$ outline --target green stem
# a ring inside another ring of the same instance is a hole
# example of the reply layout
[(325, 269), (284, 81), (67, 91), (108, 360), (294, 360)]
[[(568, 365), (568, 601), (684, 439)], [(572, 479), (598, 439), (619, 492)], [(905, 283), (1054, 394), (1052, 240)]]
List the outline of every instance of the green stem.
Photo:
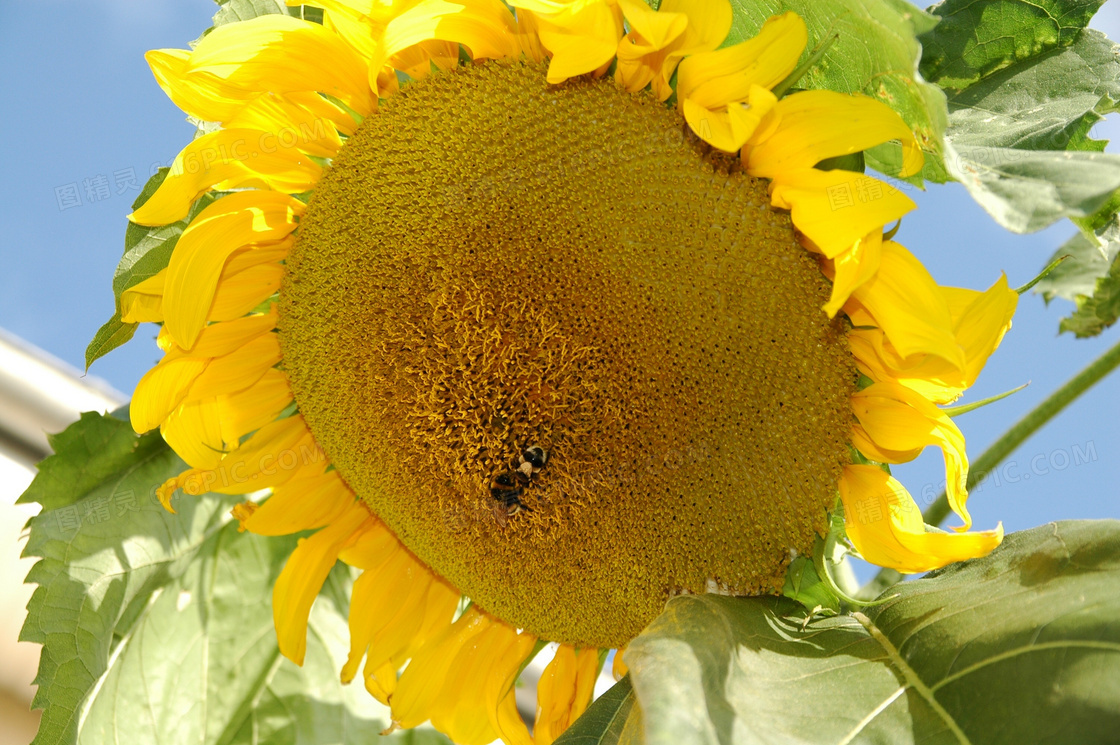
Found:
[[(1120, 342), (1085, 368), (1017, 422), (971, 464), (966, 486), (970, 489), (982, 480), (1021, 444), (1087, 390), (1113, 370), (1120, 365)], [(902, 579), (902, 575), (894, 569), (884, 568), (860, 591), (860, 597), (873, 598)], [(937, 527), (949, 515), (950, 511), (947, 495), (943, 492), (923, 513), (924, 522)]]

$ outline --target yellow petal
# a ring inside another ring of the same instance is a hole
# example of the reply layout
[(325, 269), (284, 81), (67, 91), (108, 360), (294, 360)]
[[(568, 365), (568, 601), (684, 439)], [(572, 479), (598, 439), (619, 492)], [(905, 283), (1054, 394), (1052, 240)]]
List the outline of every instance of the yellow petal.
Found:
[(331, 523), (352, 507), (355, 497), (335, 471), (317, 473), (312, 470), (306, 474), (301, 474), (274, 489), (272, 495), (260, 505), (245, 522), (244, 527), (253, 534), (273, 536), (289, 534), (319, 528)]
[(953, 317), (957, 341), (965, 351), (965, 379), (968, 386), (972, 385), (985, 365), (989, 356), (993, 353), (1010, 327), (1017, 305), (1019, 294), (1009, 287), (1005, 275), (1001, 276), (986, 292), (980, 293), (965, 289), (947, 287), (943, 288)]
[(250, 95), (254, 94), (316, 91), (333, 96), (364, 117), (374, 109), (375, 103), (366, 81), (367, 66), (359, 55), (337, 35), (321, 25), (281, 14), (268, 14), (238, 23), (218, 27), (202, 38), (190, 54), (186, 73), (205, 72)]
[(516, 14), (518, 43), (522, 54), (528, 59), (537, 63), (543, 62), (547, 55), (541, 43), (539, 35), (539, 29), (536, 17), (531, 11), (519, 9)]
[(440, 697), (434, 704), (431, 714), (431, 724), (438, 730), (447, 734), (452, 741), (461, 745), (486, 745), (499, 738), (499, 734), (486, 710), (485, 690), (489, 677), (508, 664), (509, 660), (503, 655), (509, 646), (508, 636), (517, 632), (495, 624), (482, 633), (470, 644), (459, 649), (455, 656)]
[(893, 380), (917, 392), (934, 403), (943, 404), (951, 403), (974, 383), (992, 352), (996, 349), (1010, 325), (1019, 295), (1007, 286), (1006, 278), (1002, 277), (985, 292), (946, 287), (940, 288), (948, 304), (953, 321), (955, 338), (964, 351), (966, 365), (960, 368), (935, 355), (917, 354), (903, 359), (879, 328), (857, 328), (848, 333), (853, 355), (862, 372), (873, 380)]
[(612, 665), (612, 675), (617, 682), (628, 674), (628, 667), (625, 662), (623, 656), (625, 651), (625, 647), (620, 649), (616, 650)]
[(714, 147), (727, 152), (736, 152), (766, 120), (769, 113), (777, 100), (769, 90), (756, 85), (752, 87), (747, 104), (731, 103), (719, 110), (712, 110), (701, 106), (691, 99), (681, 101), (680, 108), (688, 124), (695, 134)]
[[(595, 72), (614, 58), (623, 29), (621, 12), (603, 0), (576, 2), (549, 4), (544, 3), (514, 2), (515, 7), (524, 7), (537, 15), (538, 34), (542, 45), (552, 56), (547, 75), (548, 82), (555, 84), (576, 76)], [(545, 9), (551, 5), (551, 12)]]
[(279, 414), (292, 403), (293, 398), (287, 374), (277, 369), (268, 369), (264, 375), (249, 387), (231, 394), (219, 396), (217, 400), (222, 426), (222, 437), (227, 442), (239, 442), (241, 437), (262, 427), (276, 419)]
[(160, 425), (173, 410), (183, 402), (195, 382), (214, 358), (229, 354), (249, 343), (254, 339), (271, 331), (277, 318), (271, 313), (213, 325), (203, 331), (194, 349), (189, 355), (173, 345), (163, 359), (143, 376), (136, 388), (130, 407), (130, 417), (134, 429), (141, 433)]
[(224, 437), (220, 409), (214, 399), (183, 404), (168, 415), (160, 427), (161, 436), (177, 455), (193, 468), (202, 469), (217, 467), (227, 451), (237, 448), (237, 440), (230, 441)]
[(687, 25), (680, 49), (675, 53), (682, 56), (715, 49), (726, 37), (731, 27), (733, 16), (731, 5), (727, 0), (664, 0), (659, 7), (660, 13), (683, 13), (687, 18)]
[(747, 137), (740, 139), (736, 137), (732, 127), (731, 118), (727, 111), (712, 111), (697, 104), (690, 99), (686, 99), (681, 102), (681, 109), (687, 123), (694, 133), (706, 142), (717, 148), (726, 152), (733, 152), (742, 146)]
[[(675, 43), (681, 40), (690, 21), (685, 14), (654, 10), (645, 3), (638, 0), (620, 0), (619, 4), (631, 30), (618, 44), (616, 77), (626, 90), (633, 92), (642, 90), (656, 77), (660, 76), (670, 49), (680, 45)], [(665, 86), (659, 86), (655, 92), (664, 100), (671, 91), (665, 91)]]
[(239, 110), (235, 115), (225, 122), (226, 128), (235, 129), (240, 128), (257, 130), (269, 133), (261, 141), (266, 147), (293, 148), (310, 155), (322, 158), (333, 158), (341, 147), (342, 142), (332, 119), (294, 103), (284, 96), (262, 95)]
[(275, 582), (272, 601), (275, 626), (280, 652), (298, 665), (302, 665), (306, 649), (307, 624), (312, 605), (344, 545), (366, 520), (371, 519), (368, 510), (360, 503), (355, 502), (351, 508), (330, 525), (309, 537), (301, 539)]
[(505, 743), (512, 745), (533, 745), (533, 740), (523, 719), (517, 713), (515, 698), (515, 683), (520, 670), (529, 659), (537, 641), (537, 637), (525, 632), (519, 633), (508, 625), (504, 631), (509, 643), (501, 652), (503, 665), (492, 666), (487, 670), (482, 692), (482, 705), (489, 717), (491, 725)]
[[(344, 683), (349, 682), (356, 674), (361, 661), (371, 643), (389, 626), (400, 625), (415, 631), (417, 616), (428, 591), (429, 580), (425, 573), (417, 574), (405, 551), (399, 545), (384, 562), (363, 572), (353, 585), (349, 618), (351, 646), (347, 661), (340, 674)], [(369, 661), (377, 667), (390, 663), (389, 657)]]
[(507, 7), (498, 0), (473, 0), (463, 3), (453, 3), (446, 0), (424, 0), (391, 20), (385, 28), (382, 55), (388, 58), (420, 42), (436, 40), (464, 44), (470, 51), (473, 59), (498, 59), (515, 57), (518, 52), (517, 23)]
[(229, 262), (223, 270), (207, 316), (207, 321), (229, 321), (240, 317), (257, 307), (279, 290), (285, 271), (282, 265), (273, 261), (262, 261), (261, 263), (247, 267), (237, 272), (231, 272)]
[(753, 84), (770, 89), (792, 72), (807, 41), (807, 32), (804, 22), (794, 13), (788, 12), (769, 19), (754, 38), (723, 49), (695, 54), (683, 60), (679, 65), (677, 92), (680, 100), (691, 99), (696, 105), (711, 110), (718, 110), (729, 103), (747, 101)]
[(495, 622), (480, 612), (476, 606), (472, 606), (456, 621), (423, 647), (411, 661), (399, 680), (396, 692), (391, 702), (393, 721), (403, 728), (412, 728), (428, 720), (440, 697), (457, 653)]
[(904, 158), (903, 176), (911, 175), (922, 168), (923, 157), (914, 135), (898, 114), (885, 104), (866, 96), (841, 94), (833, 91), (813, 90), (792, 94), (778, 102), (776, 112), (781, 118), (781, 126), (765, 140), (753, 142), (748, 167), (753, 175), (769, 178), (792, 171), (810, 168), (825, 159), (856, 153), (885, 142), (896, 139), (902, 143)]
[(319, 180), (322, 170), (310, 157), (294, 148), (283, 148), (272, 133), (249, 129), (221, 129), (199, 137), (191, 142), (175, 159), (164, 181), (152, 196), (128, 218), (133, 222), (142, 225), (162, 225), (172, 223), (187, 217), (191, 206), (198, 197), (212, 188), (223, 190), (253, 187), (292, 194), (307, 191)]
[(873, 277), (852, 291), (851, 299), (880, 327), (903, 358), (913, 354), (934, 354), (961, 369), (965, 366), (964, 351), (956, 340), (953, 321), (948, 302), (940, 287), (913, 254), (893, 241), (884, 241), (878, 270)]
[(899, 482), (877, 467), (862, 465), (845, 466), (840, 483), (840, 494), (844, 505), (846, 533), (863, 558), (872, 563), (906, 573), (925, 572), (955, 562), (987, 555), (1002, 541), (1003, 533), (1002, 525), (991, 531), (953, 534), (927, 531), (917, 505)]
[(277, 335), (271, 333), (257, 337), (236, 351), (213, 360), (196, 379), (184, 401), (189, 402), (244, 390), (259, 380), (270, 369), (279, 362), (282, 356)]
[(304, 212), (304, 205), (285, 194), (268, 191), (247, 191), (230, 194), (216, 201), (201, 212), (186, 229), (177, 242), (168, 265), (163, 304), (166, 328), (178, 345), (186, 350), (192, 347), (206, 323), (222, 271), (231, 254), (244, 246), (279, 241), (290, 235), (297, 226), (296, 217)]
[(232, 452), (225, 455), (217, 466), (205, 469), (193, 469), (180, 475), (177, 479), (178, 487), (191, 496), (211, 491), (228, 494), (245, 494), (283, 484), (299, 473), (302, 469), (326, 466), (326, 458), (304, 423), (302, 416), (296, 415), (268, 424), (259, 430)]
[[(942, 450), (946, 469), (946, 491), (951, 507), (965, 522), (959, 530), (967, 530), (971, 525), (971, 518), (966, 510), (968, 463), (963, 435), (949, 417), (917, 392), (896, 383), (887, 381), (874, 384), (852, 396), (852, 409), (861, 426), (853, 434), (853, 445), (862, 450), (868, 438), (880, 455), (886, 451), (905, 452), (917, 450), (929, 445), (937, 446)], [(888, 458), (883, 462), (898, 462)]]
[(249, 94), (208, 73), (188, 74), (190, 50), (163, 49), (146, 52), (145, 57), (158, 84), (172, 102), (186, 113), (204, 121), (225, 122), (255, 98), (257, 94)]
[(881, 229), (876, 229), (833, 258), (833, 284), (829, 301), (823, 308), (830, 319), (834, 317), (842, 308), (854, 291), (872, 278), (880, 267), (883, 243)]
[(275, 329), (277, 316), (270, 308), (270, 312), (236, 319), (230, 321), (208, 325), (203, 329), (191, 350), (185, 350), (172, 342), (165, 329), (161, 331), (161, 337), (166, 337), (168, 344), (165, 361), (184, 358), (215, 358), (234, 352), (255, 337), (271, 332)]
[(570, 645), (560, 645), (553, 659), (543, 672), (537, 688), (538, 704), (534, 730), (534, 745), (549, 745), (561, 734), (585, 711), (591, 700), (599, 666), (598, 649), (586, 648), (578, 651)]
[(885, 241), (882, 246), (880, 267), (873, 277), (853, 291), (851, 300), (881, 328), (900, 355), (906, 357), (915, 354), (931, 354), (939, 356), (960, 369), (965, 368), (965, 353), (956, 339), (952, 317), (945, 295), (918, 259), (897, 243)]
[[(368, 690), (371, 686), (370, 677), (376, 678), (376, 689), (392, 692), (397, 688), (397, 671), (405, 660), (411, 657), (450, 627), (461, 596), (414, 559), (407, 566), (416, 585), (427, 585), (427, 591), (418, 604), (395, 606), (370, 642), (364, 672)], [(385, 666), (391, 666), (393, 676), (387, 677), (383, 673)], [(402, 547), (401, 554), (408, 554)]]
[(133, 428), (138, 433), (144, 433), (160, 425), (184, 399), (194, 381), (205, 369), (210, 360), (197, 358), (185, 358), (169, 360), (165, 358), (143, 376), (137, 385), (130, 406), (130, 417)]
[(121, 318), (124, 323), (154, 322), (159, 323), (164, 321), (162, 306), (163, 295), (167, 273), (166, 268), (121, 293)]
[[(340, 560), (353, 567), (365, 570), (375, 570), (388, 560), (391, 556), (403, 549), (402, 545), (393, 533), (381, 521), (375, 521), (340, 554)], [(344, 483), (338, 478), (338, 486), (348, 490)], [(328, 475), (338, 476), (336, 471), (331, 471)]]
[[(863, 174), (841, 170), (826, 171), (808, 169), (775, 175), (770, 188), (773, 206), (790, 210), (795, 227), (809, 238), (828, 258), (834, 258), (871, 232), (895, 221), (915, 208), (915, 203), (895, 187)], [(751, 176), (757, 174), (748, 169)]]

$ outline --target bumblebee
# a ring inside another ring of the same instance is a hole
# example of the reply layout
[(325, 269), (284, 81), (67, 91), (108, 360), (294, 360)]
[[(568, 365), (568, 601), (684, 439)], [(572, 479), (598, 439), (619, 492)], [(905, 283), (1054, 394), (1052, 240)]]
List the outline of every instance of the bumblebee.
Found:
[(519, 457), (519, 461), (515, 468), (517, 472), (529, 478), (541, 471), (544, 467), (547, 461), (548, 456), (547, 452), (538, 446), (533, 446), (523, 450)]
[(519, 499), (529, 479), (520, 472), (513, 473), (501, 473), (492, 479), (490, 485), (490, 495), (495, 501), (493, 510), (495, 518), (500, 525), (504, 526), (508, 518), (515, 515), (523, 509), (533, 511)]

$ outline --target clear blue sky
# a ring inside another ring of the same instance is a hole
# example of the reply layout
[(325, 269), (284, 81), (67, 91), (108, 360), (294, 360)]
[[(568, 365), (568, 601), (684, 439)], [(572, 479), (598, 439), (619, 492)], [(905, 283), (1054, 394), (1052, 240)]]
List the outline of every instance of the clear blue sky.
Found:
[[(0, 133), (6, 151), (0, 197), (0, 325), (80, 368), (86, 343), (112, 311), (111, 277), (122, 250), (126, 213), (153, 166), (168, 163), (191, 136), (193, 130), (155, 84), (142, 57), (147, 48), (183, 47), (206, 27), (215, 6), (208, 0), (36, 0), (28, 3), (0, 0), (0, 69), (6, 70)], [(1120, 517), (1120, 375), (1111, 376), (1022, 446), (999, 482), (974, 493), (970, 505), (977, 527), (990, 527), (1000, 520), (1012, 531), (1054, 519)], [(1065, 222), (1035, 235), (1017, 236), (1002, 230), (954, 184), (916, 195), (920, 210), (905, 220), (898, 238), (919, 256), (941, 282), (983, 289), (1005, 270), (1013, 287), (1029, 280), (1075, 228)], [(1014, 327), (969, 397), (985, 397), (1029, 381), (1032, 386), (1010, 399), (958, 419), (975, 458), (1008, 425), (1120, 338), (1119, 327), (1092, 341), (1057, 335), (1058, 322), (1069, 306), (1058, 300), (1048, 309), (1038, 296), (1023, 297)], [(160, 355), (153, 342), (155, 327), (143, 326), (132, 343), (96, 363), (91, 371), (126, 393)], [(916, 497), (936, 491), (944, 476), (938, 451), (929, 449), (917, 462), (895, 470)], [(1120, 37), (1120, 7), (1106, 6), (1094, 24), (1114, 38)], [(1113, 120), (1098, 127), (1097, 136), (1120, 136), (1120, 127)], [(74, 184), (83, 204), (67, 207)], [(1080, 454), (1089, 461), (1072, 465)]]

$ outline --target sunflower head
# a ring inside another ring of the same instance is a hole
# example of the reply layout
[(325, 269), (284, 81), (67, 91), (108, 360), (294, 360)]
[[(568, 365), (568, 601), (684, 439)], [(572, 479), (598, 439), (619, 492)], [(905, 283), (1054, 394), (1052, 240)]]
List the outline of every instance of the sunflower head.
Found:
[(138, 385), (131, 414), (138, 432), (157, 427), (191, 467), (160, 491), (273, 492), (264, 503), (245, 502), (235, 513), (246, 529), (267, 535), (317, 529), (293, 554), (274, 590), (277, 630), (285, 655), (301, 660), (308, 609), (338, 559), (362, 572), (354, 583), (347, 682), (358, 674), (403, 727), (430, 720), (461, 743), (529, 738), (513, 705), (512, 683), (541, 640), (561, 643), (543, 684), (535, 739), (548, 743), (587, 705), (603, 649), (624, 647), (675, 593), (778, 593), (790, 558), (809, 551), (841, 499), (850, 540), (868, 560), (916, 572), (992, 550), (1002, 533), (927, 533), (913, 501), (880, 465), (910, 460), (930, 444), (943, 450), (952, 505), (967, 523), (963, 436), (939, 408), (970, 385), (1010, 324), (1016, 297), (1002, 279), (986, 292), (940, 287), (903, 247), (883, 238), (883, 229), (914, 207), (900, 191), (861, 173), (816, 168), (821, 162), (894, 139), (901, 147), (904, 176), (920, 168), (922, 155), (907, 125), (880, 101), (823, 90), (779, 96), (808, 42), (805, 26), (792, 12), (770, 19), (755, 38), (720, 49), (733, 17), (727, 0), (664, 2), (658, 12), (630, 0), (483, 2), (331, 2), (322, 25), (274, 14), (220, 28), (189, 51), (154, 51), (148, 58), (164, 90), (191, 116), (220, 125), (187, 146), (156, 193), (131, 218), (142, 225), (179, 221), (207, 191), (227, 192), (193, 218), (162, 273), (124, 293), (125, 321), (161, 321), (164, 358)]

